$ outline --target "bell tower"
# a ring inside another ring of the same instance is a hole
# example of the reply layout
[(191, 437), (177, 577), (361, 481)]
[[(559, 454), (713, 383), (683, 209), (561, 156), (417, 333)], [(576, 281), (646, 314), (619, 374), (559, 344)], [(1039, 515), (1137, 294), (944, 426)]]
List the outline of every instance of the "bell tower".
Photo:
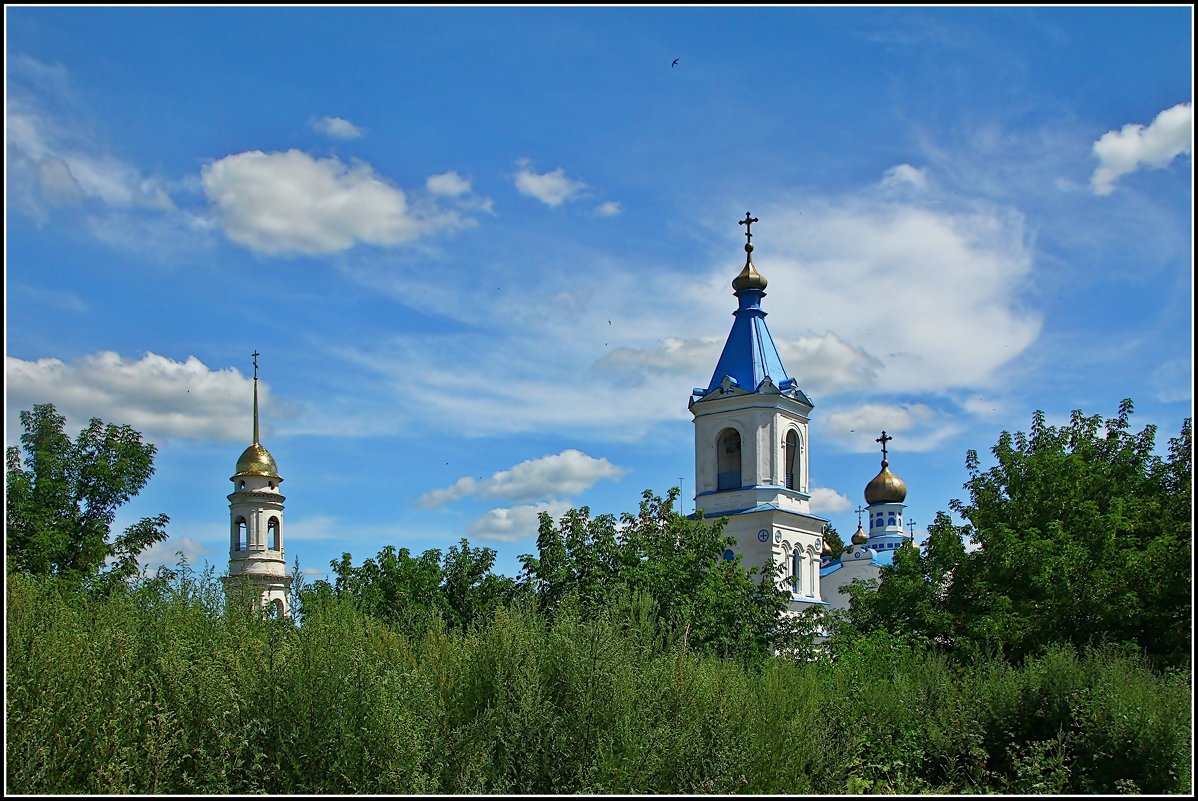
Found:
[(726, 532), (737, 538), (737, 546), (747, 566), (758, 565), (769, 559), (779, 566), (783, 585), (792, 591), (792, 606), (821, 602), (818, 565), (824, 548), (822, 533), (826, 519), (810, 513), (808, 417), (814, 405), (787, 373), (767, 327), (762, 302), (768, 282), (752, 262), (751, 225), (759, 220), (745, 213), (746, 265), (731, 283), (738, 302), (731, 331), (707, 388), (694, 388), (689, 405), (695, 424), (695, 505), (709, 517), (729, 516)]
[(225, 589), (231, 589), (235, 582), (247, 582), (258, 594), (262, 607), (283, 615), (290, 614), (288, 597), (291, 579), (286, 572), (283, 536), (283, 512), (285, 498), (278, 489), (282, 481), (273, 457), (259, 441), (258, 384), (258, 352), (254, 351), (253, 440), (238, 459), (232, 481), (235, 489), (228, 496), (231, 523), (229, 566)]

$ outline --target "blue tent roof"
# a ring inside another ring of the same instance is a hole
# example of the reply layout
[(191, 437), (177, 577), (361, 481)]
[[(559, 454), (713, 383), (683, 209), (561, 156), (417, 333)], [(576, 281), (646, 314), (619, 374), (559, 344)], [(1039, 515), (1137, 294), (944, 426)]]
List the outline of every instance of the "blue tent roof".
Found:
[(810, 406), (809, 401), (786, 371), (764, 319), (767, 313), (761, 308), (761, 300), (766, 293), (760, 289), (746, 287), (735, 292), (740, 307), (734, 312), (735, 320), (708, 386), (704, 389), (697, 389), (695, 395), (706, 396), (721, 386), (726, 376), (731, 378), (738, 388), (747, 392), (756, 392), (767, 377), (780, 390), (786, 392), (793, 390)]

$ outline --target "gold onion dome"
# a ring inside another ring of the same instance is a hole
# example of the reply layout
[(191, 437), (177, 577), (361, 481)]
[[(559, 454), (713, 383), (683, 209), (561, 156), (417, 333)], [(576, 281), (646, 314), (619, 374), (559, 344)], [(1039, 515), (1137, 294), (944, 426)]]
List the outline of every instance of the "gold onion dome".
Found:
[(735, 291), (746, 289), (764, 290), (768, 284), (767, 279), (757, 271), (751, 260), (752, 244), (745, 244), (747, 257), (745, 266), (737, 277), (733, 280), (732, 285)]
[(247, 447), (237, 462), (235, 475), (254, 475), (278, 478), (278, 472), (274, 457), (260, 444), (256, 442)]
[(889, 470), (888, 463), (884, 458), (881, 464), (882, 468), (878, 475), (866, 485), (864, 495), (868, 505), (883, 503), (901, 503), (905, 500), (906, 490), (904, 482), (897, 476)]
[(860, 525), (851, 538), (851, 542), (855, 545), (863, 545), (868, 541), (869, 537)]

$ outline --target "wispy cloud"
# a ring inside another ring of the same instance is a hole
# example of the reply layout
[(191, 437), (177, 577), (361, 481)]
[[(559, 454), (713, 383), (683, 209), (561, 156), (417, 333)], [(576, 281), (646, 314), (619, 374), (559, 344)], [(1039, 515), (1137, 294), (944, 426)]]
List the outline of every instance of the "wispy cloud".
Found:
[(851, 500), (835, 490), (828, 488), (817, 487), (812, 489), (810, 501), (810, 507), (813, 512), (822, 513), (833, 513), (845, 511), (852, 507)]
[(1114, 190), (1114, 184), (1121, 177), (1135, 172), (1144, 167), (1163, 168), (1180, 155), (1191, 155), (1191, 145), (1193, 134), (1192, 103), (1182, 103), (1160, 112), (1148, 127), (1134, 123), (1124, 125), (1120, 131), (1108, 131), (1093, 144), (1093, 153), (1100, 163), (1091, 177), (1091, 190), (1098, 195), (1110, 195)]
[(622, 213), (622, 204), (616, 201), (606, 201), (595, 208), (595, 215), (599, 217), (612, 217), (617, 216)]

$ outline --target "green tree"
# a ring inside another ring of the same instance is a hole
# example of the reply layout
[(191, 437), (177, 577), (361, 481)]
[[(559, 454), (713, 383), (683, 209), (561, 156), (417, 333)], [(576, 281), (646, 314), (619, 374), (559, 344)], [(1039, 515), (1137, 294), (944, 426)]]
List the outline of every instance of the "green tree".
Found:
[(6, 449), (6, 553), (10, 570), (60, 576), (75, 582), (98, 577), (108, 581), (127, 579), (137, 573), (137, 556), (148, 547), (166, 538), (167, 515), (161, 514), (136, 521), (113, 539), (111, 529), (117, 509), (143, 488), (154, 472), (153, 458), (157, 448), (128, 425), (118, 426), (93, 418), (72, 442), (64, 432), (65, 419), (52, 404), (42, 404), (20, 413), (22, 450), (12, 446)]
[[(996, 651), (1014, 662), (1063, 642), (1082, 647), (1112, 642), (1143, 650), (1161, 665), (1188, 664), (1191, 638), (1192, 436), (1188, 417), (1164, 459), (1154, 453), (1156, 428), (1150, 425), (1135, 434), (1129, 429), (1133, 403), (1124, 399), (1113, 419), (1074, 411), (1067, 426), (1048, 426), (1042, 411), (1034, 414), (1030, 432), (1002, 433), (991, 451), (997, 464), (984, 470), (975, 450), (966, 455), (968, 501), (954, 500), (949, 506), (968, 522), (958, 528), (940, 513), (922, 557), (900, 552), (875, 593), (860, 589), (854, 594), (850, 617), (857, 625), (920, 635), (968, 654)], [(973, 540), (980, 548), (967, 554), (961, 545), (962, 535)]]
[(624, 513), (618, 523), (612, 514), (591, 518), (588, 507), (568, 511), (555, 523), (547, 513), (541, 513), (536, 555), (522, 555), (522, 580), (535, 595), (542, 610), (551, 616), (570, 598), (584, 615), (592, 615), (614, 603), (616, 598), (637, 595), (648, 597), (664, 622), (687, 632), (688, 643), (699, 651), (749, 660), (759, 657), (786, 643), (792, 629), (781, 613), (787, 608), (788, 593), (778, 590), (776, 568), (771, 564), (745, 569), (738, 556), (728, 561), (723, 556), (736, 542), (722, 533), (726, 519), (711, 521), (683, 516), (674, 510), (679, 490), (675, 486), (664, 499), (645, 490), (638, 514)]

